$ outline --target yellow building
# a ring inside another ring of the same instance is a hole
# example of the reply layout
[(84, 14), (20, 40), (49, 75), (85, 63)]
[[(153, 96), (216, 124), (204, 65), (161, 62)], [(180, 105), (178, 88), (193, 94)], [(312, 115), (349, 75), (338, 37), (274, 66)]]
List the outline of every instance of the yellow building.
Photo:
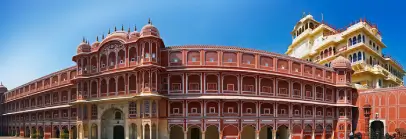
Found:
[(360, 89), (365, 88), (378, 88), (399, 86), (403, 86), (403, 77), (405, 73), (402, 66), (394, 59), (382, 53), (382, 49), (387, 47), (382, 41), (382, 37), (377, 27), (363, 19), (360, 20), (343, 29), (336, 29), (325, 23), (316, 21), (312, 15), (306, 15), (295, 25), (292, 32), (292, 42), (287, 51), (286, 54), (293, 57), (304, 59), (327, 66), (331, 66), (331, 61), (340, 55), (347, 57), (352, 63), (352, 67), (355, 72), (352, 77), (352, 79), (354, 86)]

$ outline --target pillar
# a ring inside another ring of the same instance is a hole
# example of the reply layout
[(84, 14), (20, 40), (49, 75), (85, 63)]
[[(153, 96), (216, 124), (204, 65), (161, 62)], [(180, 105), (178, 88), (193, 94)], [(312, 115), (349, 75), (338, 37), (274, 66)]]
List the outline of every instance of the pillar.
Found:
[(146, 125), (142, 124), (142, 139), (145, 139), (145, 126)]
[(102, 129), (101, 125), (101, 122), (102, 121), (98, 120), (97, 125), (97, 139), (101, 139), (101, 127)]
[(316, 130), (312, 129), (312, 139), (315, 139), (315, 131)]
[(130, 138), (129, 133), (129, 126), (127, 122), (124, 122), (124, 128), (125, 132), (124, 130), (125, 134), (125, 137), (123, 138), (128, 139)]
[(187, 131), (184, 131), (184, 139), (187, 139)]
[(202, 131), (202, 136), (201, 134), (202, 139), (205, 139), (205, 131)]
[(272, 132), (272, 139), (276, 139), (276, 134), (277, 130), (273, 129)]
[(260, 130), (256, 130), (255, 133), (255, 139), (259, 139), (260, 137)]
[(369, 125), (370, 115), (371, 105), (367, 104), (366, 103), (363, 107), (365, 120), (364, 123), (365, 121), (365, 132), (363, 136), (366, 138), (364, 139), (369, 139)]
[(326, 132), (324, 128), (322, 135), (322, 139), (326, 139), (326, 138), (325, 135), (326, 137)]

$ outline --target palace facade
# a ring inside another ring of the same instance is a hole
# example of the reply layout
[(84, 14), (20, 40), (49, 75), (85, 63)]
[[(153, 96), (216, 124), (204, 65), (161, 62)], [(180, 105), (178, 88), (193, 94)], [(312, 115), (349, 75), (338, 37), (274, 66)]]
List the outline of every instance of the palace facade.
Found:
[(116, 30), (92, 44), (85, 40), (77, 46), (77, 53), (72, 59), (77, 65), (50, 74), (7, 91), (6, 87), (0, 87), (3, 94), (2, 135), (13, 135), (21, 137), (115, 139), (267, 139), (307, 138), (312, 139), (347, 138), (358, 125), (354, 124), (358, 94), (351, 84), (353, 71), (351, 63), (347, 58), (339, 56), (333, 59), (330, 67), (324, 66), (284, 55), (258, 50), (237, 47), (200, 45), (166, 46), (160, 36), (158, 29), (149, 22), (140, 32), (132, 31)]
[(403, 77), (405, 73), (402, 66), (394, 59), (388, 55), (382, 53), (382, 50), (387, 47), (382, 40), (382, 36), (376, 25), (371, 23), (364, 19), (352, 23), (343, 29), (337, 29), (323, 21), (319, 22), (314, 19), (312, 15), (306, 15), (295, 25), (292, 33), (292, 42), (285, 54), (290, 56), (300, 58), (330, 67), (332, 61), (338, 56), (343, 56), (349, 59), (352, 67), (355, 72), (352, 76), (352, 81), (357, 89), (368, 89), (403, 86), (404, 82)]

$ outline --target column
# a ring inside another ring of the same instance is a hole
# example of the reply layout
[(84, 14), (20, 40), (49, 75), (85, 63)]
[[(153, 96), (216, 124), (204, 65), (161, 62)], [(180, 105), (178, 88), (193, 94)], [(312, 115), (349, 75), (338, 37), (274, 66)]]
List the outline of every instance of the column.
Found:
[(292, 137), (292, 130), (290, 129), (288, 129), (289, 135), (288, 139), (291, 139)]
[(97, 125), (97, 139), (101, 139), (101, 122), (102, 121), (98, 120)]
[(202, 139), (205, 139), (205, 131), (202, 131), (202, 136), (201, 134)]
[(187, 131), (184, 131), (184, 139), (187, 139)]
[(272, 132), (272, 139), (276, 139), (276, 134), (277, 130), (273, 129)]
[(125, 138), (125, 139), (129, 139), (130, 138), (129, 133), (129, 126), (127, 122), (124, 122)]
[(312, 129), (312, 139), (315, 139), (315, 131), (316, 130)]
[(256, 130), (255, 133), (255, 139), (259, 139), (260, 135), (260, 130)]
[(325, 135), (326, 135), (325, 129), (324, 128), (322, 135), (322, 139), (325, 139)]
[(145, 126), (146, 125), (142, 124), (142, 139), (145, 139)]

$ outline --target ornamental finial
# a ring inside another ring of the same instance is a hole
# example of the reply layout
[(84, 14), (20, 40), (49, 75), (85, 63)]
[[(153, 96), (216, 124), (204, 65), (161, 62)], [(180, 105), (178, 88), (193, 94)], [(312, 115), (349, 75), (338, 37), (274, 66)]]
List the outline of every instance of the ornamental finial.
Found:
[(104, 39), (104, 32), (102, 35), (102, 39)]
[(121, 31), (124, 31), (124, 28), (122, 23), (122, 26)]
[(109, 27), (108, 34), (110, 34), (110, 29)]
[(303, 12), (302, 17), (302, 18), (306, 16), (304, 15), (307, 13)]
[(99, 40), (97, 35), (96, 38), (97, 43)]
[(130, 33), (130, 26), (128, 29), (128, 33)]
[(114, 30), (115, 33), (117, 30), (115, 25)]
[(136, 25), (134, 25), (134, 31), (137, 31)]
[(0, 85), (3, 86), (2, 82), (0, 82)]
[(150, 17), (148, 20), (148, 24), (152, 24), (151, 19), (150, 21)]
[(85, 42), (85, 37), (83, 35), (82, 42)]

